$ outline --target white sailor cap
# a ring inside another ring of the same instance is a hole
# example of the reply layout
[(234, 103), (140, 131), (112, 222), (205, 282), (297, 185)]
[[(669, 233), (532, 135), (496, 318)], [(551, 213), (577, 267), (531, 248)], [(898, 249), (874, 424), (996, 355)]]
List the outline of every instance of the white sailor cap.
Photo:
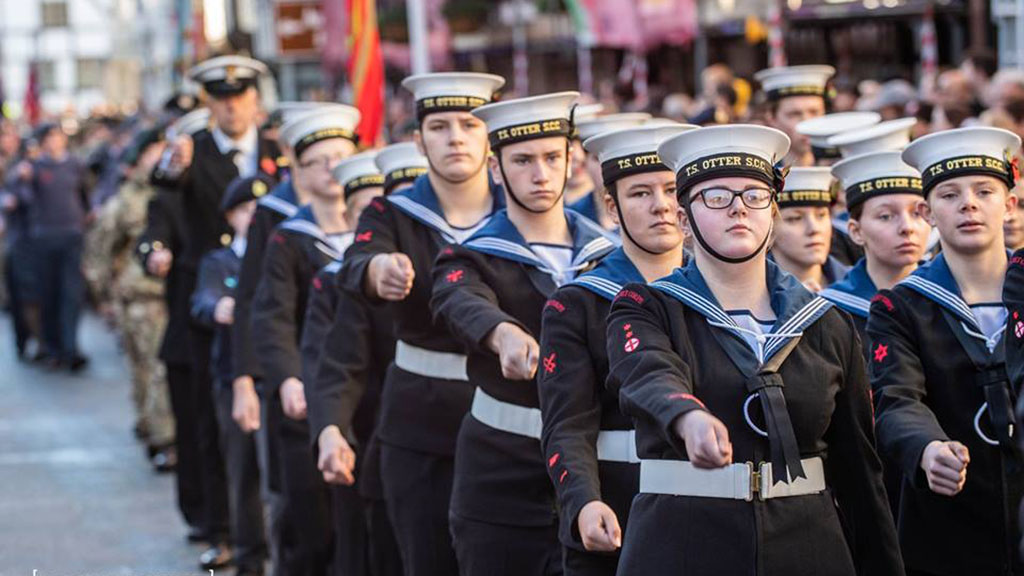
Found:
[(939, 132), (919, 138), (905, 148), (901, 157), (906, 163), (920, 170), (925, 196), (938, 184), (948, 179), (966, 175), (989, 175), (999, 178), (1012, 188), (1018, 177), (1015, 156), (1021, 145), (1021, 138), (1012, 132), (1003, 129), (988, 127), (967, 127)]
[(215, 97), (222, 97), (240, 93), (250, 87), (255, 87), (260, 77), (264, 75), (269, 75), (269, 69), (263, 62), (247, 57), (235, 55), (229, 55), (212, 58), (201, 62), (188, 71), (188, 78), (202, 85), (206, 92)]
[(773, 187), (778, 187), (782, 182), (782, 170), (776, 166), (789, 152), (790, 140), (786, 134), (778, 130), (760, 125), (736, 124), (700, 128), (682, 133), (666, 140), (658, 148), (659, 158), (677, 174), (677, 191), (681, 193), (699, 183), (713, 178), (734, 176), (755, 178)]
[(574, 116), (579, 140), (585, 141), (602, 133), (641, 126), (651, 119), (652, 115), (645, 113), (617, 113), (581, 120), (578, 116)]
[(313, 110), (324, 103), (319, 102), (301, 101), (283, 101), (275, 104), (272, 112), (272, 116), (277, 117), (280, 124), (285, 123), (297, 116)]
[(356, 142), (355, 130), (361, 116), (359, 110), (353, 107), (341, 104), (333, 104), (329, 106), (324, 106), (295, 116), (281, 127), (281, 137), (293, 148), (296, 159), (310, 146), (320, 141), (335, 138), (341, 138)]
[(829, 207), (834, 203), (835, 199), (832, 193), (832, 184), (833, 178), (829, 167), (792, 167), (785, 178), (783, 189), (777, 194), (777, 202), (780, 209), (795, 207)]
[(577, 124), (597, 118), (604, 110), (605, 106), (600, 103), (594, 103), (590, 104), (582, 104), (577, 106), (575, 113), (575, 119)]
[(768, 99), (775, 100), (791, 96), (825, 96), (827, 82), (835, 73), (835, 68), (825, 65), (805, 65), (801, 66), (776, 67), (765, 69), (756, 73), (754, 77), (760, 84)]
[(832, 146), (837, 147), (844, 158), (872, 152), (891, 150), (902, 150), (910, 141), (910, 131), (917, 122), (916, 118), (908, 117), (879, 123), (868, 127), (838, 134), (829, 138), (828, 143)]
[(375, 160), (379, 172), (385, 176), (385, 193), (389, 193), (398, 185), (411, 182), (428, 171), (429, 166), (427, 158), (421, 154), (415, 143), (409, 142), (404, 142), (390, 145), (378, 151)]
[(881, 121), (881, 116), (874, 112), (843, 112), (830, 114), (800, 122), (796, 127), (796, 131), (805, 136), (809, 137), (813, 153), (816, 160), (829, 160), (841, 158), (840, 150), (828, 143), (830, 137), (852, 130), (856, 130), (877, 124)]
[(897, 150), (887, 150), (863, 154), (844, 159), (831, 167), (832, 173), (846, 192), (846, 201), (848, 209), (855, 207), (872, 197), (891, 194), (911, 194), (923, 196), (921, 175), (919, 171), (904, 162), (901, 157), (901, 152)]
[(495, 92), (505, 84), (505, 80), (499, 76), (490, 74), (461, 72), (446, 72), (415, 75), (405, 78), (402, 82), (402, 86), (413, 94), (416, 104), (417, 117), (421, 122), (427, 114), (433, 113), (457, 111), (469, 111), (491, 101)]
[(665, 140), (678, 134), (698, 128), (694, 125), (677, 124), (673, 126), (642, 126), (605, 132), (585, 140), (584, 147), (588, 153), (595, 155), (601, 166), (603, 182), (607, 186), (622, 178), (640, 173), (671, 170), (663, 163), (658, 155), (658, 147)]
[(193, 136), (201, 130), (209, 126), (211, 114), (210, 110), (205, 108), (200, 108), (186, 114), (177, 119), (167, 128), (166, 135), (168, 140), (173, 140), (182, 135)]
[(353, 155), (342, 160), (331, 169), (332, 177), (343, 186), (345, 197), (366, 188), (384, 186), (384, 175), (378, 170), (375, 160), (378, 151), (372, 150)]
[(473, 115), (479, 118), (487, 124), (491, 146), (496, 149), (504, 145), (530, 140), (559, 136), (571, 137), (574, 130), (571, 119), (573, 104), (579, 97), (579, 92), (568, 91), (499, 102), (482, 106), (472, 111)]

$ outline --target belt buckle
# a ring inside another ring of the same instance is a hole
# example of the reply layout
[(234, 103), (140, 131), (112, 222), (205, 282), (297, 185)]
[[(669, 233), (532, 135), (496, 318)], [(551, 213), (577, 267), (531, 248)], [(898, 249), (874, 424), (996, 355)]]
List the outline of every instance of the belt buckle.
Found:
[(755, 466), (752, 462), (747, 462), (750, 476), (750, 485), (748, 501), (756, 500), (761, 502), (765, 501), (768, 496), (768, 492), (766, 482), (770, 482), (769, 478), (770, 473), (766, 471), (766, 463), (762, 461)]

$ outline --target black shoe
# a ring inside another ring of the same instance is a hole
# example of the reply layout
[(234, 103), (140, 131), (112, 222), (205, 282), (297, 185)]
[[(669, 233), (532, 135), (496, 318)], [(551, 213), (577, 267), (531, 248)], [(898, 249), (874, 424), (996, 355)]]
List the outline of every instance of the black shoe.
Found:
[(238, 567), (235, 572), (235, 576), (264, 576), (264, 570), (260, 567)]
[(172, 472), (176, 469), (177, 461), (177, 456), (175, 447), (171, 446), (158, 449), (152, 456), (150, 460), (154, 468), (157, 473), (167, 473)]
[(71, 373), (77, 373), (84, 369), (88, 366), (89, 360), (88, 358), (80, 354), (76, 354), (67, 361), (67, 367)]
[(192, 525), (190, 525), (186, 538), (189, 543), (203, 543), (209, 541), (209, 534), (205, 529)]
[(227, 545), (213, 545), (201, 554), (199, 562), (202, 569), (207, 570), (223, 568), (232, 564), (233, 557), (231, 550)]

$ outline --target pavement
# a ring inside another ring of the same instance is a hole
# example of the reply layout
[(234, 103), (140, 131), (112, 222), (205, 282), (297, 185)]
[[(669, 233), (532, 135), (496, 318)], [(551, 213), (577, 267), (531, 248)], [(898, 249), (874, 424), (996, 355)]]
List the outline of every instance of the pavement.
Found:
[(186, 528), (175, 505), (174, 474), (156, 475), (148, 461), (143, 447), (132, 435), (134, 420), (126, 362), (118, 351), (114, 335), (93, 315), (84, 318), (79, 337), (84, 353), (92, 359), (88, 368), (78, 375), (51, 371), (16, 360), (9, 320), (0, 313), (0, 576), (207, 576), (196, 562), (203, 548), (185, 541)]

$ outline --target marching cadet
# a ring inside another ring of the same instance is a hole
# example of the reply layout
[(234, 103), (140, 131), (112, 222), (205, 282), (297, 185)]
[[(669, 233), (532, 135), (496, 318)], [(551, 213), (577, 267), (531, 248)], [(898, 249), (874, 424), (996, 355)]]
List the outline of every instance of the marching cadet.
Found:
[(229, 522), (234, 565), (238, 576), (263, 576), (263, 563), (267, 554), (260, 489), (256, 442), (251, 432), (242, 430), (233, 419), (232, 356), (231, 326), (234, 322), (235, 292), (242, 256), (246, 249), (246, 234), (259, 198), (265, 195), (274, 182), (264, 175), (234, 179), (227, 187), (221, 207), (234, 233), (230, 245), (210, 252), (201, 259), (196, 289), (192, 296), (191, 314), (194, 320), (214, 330), (211, 370), (214, 375), (214, 399), (222, 449), (225, 459), (228, 488)]
[(176, 464), (174, 421), (171, 411), (165, 368), (159, 358), (160, 343), (168, 321), (164, 282), (146, 274), (140, 263), (131, 255), (146, 226), (147, 207), (156, 192), (148, 182), (150, 173), (162, 154), (165, 145), (162, 128), (150, 128), (137, 135), (125, 155), (125, 162), (130, 168), (127, 178), (115, 195), (104, 204), (88, 236), (93, 240), (87, 243), (83, 263), (84, 274), (98, 301), (108, 303), (118, 309), (121, 337), (130, 366), (137, 419), (136, 429), (147, 444), (150, 459), (156, 470), (164, 472), (173, 470)]
[[(320, 364), (326, 355), (348, 354), (346, 348), (358, 346), (357, 341), (365, 334), (354, 334), (354, 340), (339, 343), (336, 349), (325, 347), (325, 339), (334, 323), (339, 300), (344, 297), (337, 288), (336, 275), (340, 267), (340, 259), (321, 268), (312, 279), (300, 342), (303, 382), (311, 384), (305, 394), (309, 414), (323, 410), (324, 406), (314, 406), (313, 401), (317, 397), (313, 392)], [(368, 564), (369, 550), (368, 526), (362, 500), (356, 487), (343, 484), (330, 487), (334, 542), (333, 573), (357, 575), (370, 573)], [(383, 194), (384, 176), (380, 174), (375, 163), (376, 151), (369, 151), (352, 156), (337, 163), (332, 169), (332, 175), (344, 190), (345, 219), (349, 229), (354, 229), (359, 216), (371, 200)], [(368, 442), (372, 431), (378, 397), (359, 404), (359, 410), (364, 413), (356, 415), (358, 442)], [(323, 417), (321, 411), (316, 418), (309, 417), (309, 438), (316, 447)]]
[[(387, 512), (380, 476), (380, 446), (374, 428), (386, 369), (393, 360), (395, 345), (392, 329), (393, 318), (388, 307), (371, 304), (362, 293), (343, 292), (338, 274), (340, 262), (326, 266), (318, 275), (322, 286), (315, 285), (308, 311), (304, 339), (311, 334), (310, 327), (314, 321), (314, 310), (322, 308), (327, 325), (320, 341), (319, 363), (307, 395), (313, 444), (318, 454), (318, 467), (329, 484), (352, 485), (356, 480), (355, 465), (357, 455), (348, 439), (354, 439), (360, 449), (359, 493), (363, 500), (369, 548), (369, 574), (399, 576), (403, 573), (399, 550)], [(392, 144), (379, 151), (374, 159), (378, 171), (384, 175), (383, 193), (387, 194), (408, 188), (429, 169), (426, 158), (420, 154), (415, 142)], [(358, 221), (359, 215), (350, 207), (347, 215), (351, 222)]]
[[(257, 123), (261, 114), (258, 84), (270, 72), (262, 62), (241, 56), (221, 56), (202, 62), (189, 71), (189, 77), (203, 87), (214, 126), (197, 132), (193, 137), (180, 137), (174, 142), (171, 162), (157, 167), (153, 176), (154, 183), (175, 190), (181, 195), (182, 207), (187, 215), (183, 253), (174, 255), (182, 261), (181, 270), (184, 288), (189, 296), (194, 290), (199, 259), (207, 252), (230, 243), (231, 230), (219, 209), (227, 184), (237, 176), (247, 177), (262, 173), (272, 177), (277, 174), (279, 152), (274, 142), (259, 135)], [(212, 396), (213, 384), (209, 369), (213, 332), (193, 322), (189, 327), (189, 351), (193, 364), (195, 411), (199, 429), (205, 497), (213, 546), (201, 562), (204, 569), (220, 567), (230, 562), (229, 549), (222, 544), (228, 532), (227, 495), (223, 460), (217, 439), (218, 428)], [(154, 249), (151, 258), (161, 252)]]
[(884, 150), (854, 156), (841, 161), (832, 167), (832, 173), (845, 192), (849, 213), (849, 230), (852, 240), (864, 249), (865, 255), (850, 269), (845, 278), (822, 291), (820, 295), (851, 314), (862, 342), (867, 360), (870, 341), (865, 330), (871, 301), (880, 289), (890, 289), (915, 270), (924, 256), (931, 228), (921, 211), (922, 195), (920, 172), (903, 162), (900, 151)]
[(1003, 129), (974, 127), (936, 133), (916, 140), (903, 151), (902, 160), (922, 173), (925, 215), (940, 232), (943, 252), (890, 289), (880, 291), (872, 303), (867, 328), (871, 338), (871, 368), (876, 410), (876, 429), (881, 450), (899, 464), (903, 477), (899, 519), (900, 541), (910, 574), (1024, 574), (1017, 549), (1021, 534), (1015, 517), (1024, 489), (1020, 454), (1014, 440), (1013, 396), (1006, 372), (1003, 336), (1008, 316), (1001, 300), (1008, 260), (1002, 226), (1005, 215), (1016, 208), (1016, 197), (1009, 193), (1017, 178), (1016, 163), (1010, 160), (1020, 147), (1021, 138)]
[[(578, 129), (572, 140), (571, 153), (571, 162), (578, 167), (586, 167), (586, 169), (576, 169), (570, 176), (567, 182), (565, 197), (565, 205), (571, 207), (571, 205), (591, 195), (599, 180), (599, 174), (592, 174), (591, 166), (586, 166), (586, 152), (583, 146), (583, 140)], [(582, 122), (596, 118), (604, 109), (604, 105), (599, 103), (577, 105), (575, 116), (577, 127)], [(597, 221), (594, 217), (588, 216), (593, 220)]]
[[(155, 195), (150, 201), (146, 211), (146, 225), (136, 248), (136, 255), (148, 274), (164, 281), (168, 318), (158, 357), (164, 364), (175, 425), (176, 471), (178, 506), (189, 528), (188, 540), (192, 542), (209, 542), (203, 480), (203, 462), (200, 447), (198, 416), (195, 406), (196, 389), (189, 346), (189, 301), (192, 291), (182, 258), (187, 240), (185, 212), (181, 193), (157, 185)], [(165, 140), (170, 143), (181, 136), (192, 136), (206, 128), (211, 117), (208, 109), (199, 109), (182, 116), (168, 127)], [(168, 145), (155, 172), (169, 165), (174, 154)]]
[[(484, 105), (472, 113), (487, 124), (493, 156), (488, 160), (493, 178), (503, 183), (508, 206), (462, 245), (442, 250), (434, 269), (433, 313), (464, 345), (468, 355), (466, 369), (470, 382), (477, 386), (471, 409), (459, 430), (450, 516), (452, 536), (462, 575), (561, 574), (562, 564), (554, 496), (540, 448), (541, 416), (534, 378), (538, 367), (541, 314), (545, 303), (557, 288), (588, 269), (616, 247), (599, 226), (563, 206), (563, 193), (569, 170), (569, 139), (572, 133), (571, 107), (579, 93), (565, 92)], [(544, 370), (555, 370), (558, 358), (544, 358)]]
[(618, 391), (604, 386), (607, 374), (606, 317), (612, 300), (626, 283), (652, 281), (668, 275), (683, 262), (683, 234), (678, 222), (674, 174), (658, 158), (657, 149), (662, 140), (697, 126), (678, 125), (615, 130), (586, 140), (587, 151), (601, 163), (610, 212), (622, 235), (622, 247), (605, 257), (597, 267), (558, 289), (544, 308), (540, 344), (540, 358), (551, 358), (554, 369), (538, 371), (538, 387), (543, 426), (541, 442), (549, 473), (556, 490), (560, 513), (559, 536), (564, 548), (564, 572), (568, 575), (614, 575), (629, 506), (638, 489), (639, 475), (631, 421), (619, 411)]
[[(798, 133), (809, 138), (815, 166), (830, 166), (842, 158), (840, 148), (829, 144), (828, 139), (841, 133), (873, 126), (881, 121), (881, 116), (873, 112), (842, 112), (825, 115), (800, 122), (795, 128)], [(847, 231), (848, 214), (845, 194), (842, 189), (837, 189), (834, 203), (831, 209), (833, 230), (830, 254), (844, 264), (851, 265), (863, 257), (863, 250), (851, 240)]]
[[(611, 230), (614, 226), (610, 213), (606, 211), (607, 201), (607, 192), (602, 183), (601, 167), (597, 160), (583, 148), (583, 163), (575, 164), (576, 159), (574, 155), (573, 173), (584, 172), (588, 173), (593, 185), (590, 193), (578, 198), (573, 198), (566, 193), (565, 206), (599, 224), (606, 230)], [(605, 132), (639, 126), (651, 119), (651, 115), (646, 113), (619, 113), (580, 119), (576, 122), (576, 135), (581, 142)]]
[[(685, 571), (689, 575), (903, 574), (903, 569), (874, 448), (868, 382), (852, 321), (769, 260), (765, 251), (771, 237), (775, 196), (782, 187), (783, 172), (777, 163), (788, 152), (789, 140), (781, 131), (754, 125), (729, 125), (686, 132), (662, 142), (658, 155), (677, 174), (677, 190), (690, 234), (695, 238), (694, 259), (668, 277), (650, 284), (629, 283), (613, 301), (608, 323), (609, 387), (620, 387), (620, 407), (634, 421), (640, 466), (640, 492), (634, 499), (620, 560), (621, 574), (648, 574)], [(845, 539), (844, 526), (872, 538)]]
[(825, 167), (795, 167), (789, 171), (782, 189), (775, 198), (778, 214), (774, 229), (774, 239), (769, 256), (780, 268), (793, 275), (809, 290), (816, 293), (845, 277), (848, 267), (830, 255), (832, 229), (830, 208), (833, 202), (831, 169)]
[(263, 269), (253, 302), (252, 329), (258, 336), (254, 350), (261, 362), (262, 409), (267, 411), (266, 420), (269, 449), (269, 474), (279, 479), (283, 501), (282, 531), (291, 537), (278, 544), (283, 573), (292, 576), (326, 574), (331, 560), (331, 527), (326, 486), (319, 479), (309, 446), (309, 428), (307, 420), (300, 345), (309, 288), (315, 273), (333, 260), (339, 259), (353, 239), (345, 217), (344, 190), (331, 174), (331, 167), (355, 151), (355, 129), (360, 117), (355, 108), (338, 105), (327, 111), (314, 110), (290, 120), (280, 130), (292, 148), (296, 161), (292, 175), (310, 195), (311, 202), (278, 226), (269, 238), (263, 260)]
[(488, 147), (486, 125), (469, 111), (489, 101), (505, 80), (495, 75), (465, 73), (440, 73), (407, 77), (402, 85), (415, 96), (419, 128), (413, 138), (428, 160), (431, 171), (417, 179), (413, 187), (376, 200), (362, 214), (353, 245), (347, 254), (339, 277), (346, 292), (363, 293), (372, 303), (387, 301), (394, 318), (395, 359), (384, 384), (378, 433), (381, 445), (381, 476), (387, 508), (408, 576), (428, 574), (449, 575), (458, 571), (448, 526), (449, 499), (451, 495), (456, 435), (472, 400), (473, 388), (467, 380), (463, 350), (443, 324), (434, 322), (430, 314), (431, 272), (436, 256), (446, 244), (462, 242), (483, 225), (502, 204), (502, 197), (490, 187), (486, 166)]
[(829, 79), (836, 73), (832, 66), (816, 65), (776, 67), (759, 71), (753, 78), (759, 82), (769, 104), (767, 119), (768, 125), (782, 131), (789, 137), (792, 144), (784, 165), (794, 167), (807, 167), (815, 165), (815, 158), (809, 137), (799, 132), (796, 127), (802, 122), (825, 115), (827, 108), (827, 86)]

